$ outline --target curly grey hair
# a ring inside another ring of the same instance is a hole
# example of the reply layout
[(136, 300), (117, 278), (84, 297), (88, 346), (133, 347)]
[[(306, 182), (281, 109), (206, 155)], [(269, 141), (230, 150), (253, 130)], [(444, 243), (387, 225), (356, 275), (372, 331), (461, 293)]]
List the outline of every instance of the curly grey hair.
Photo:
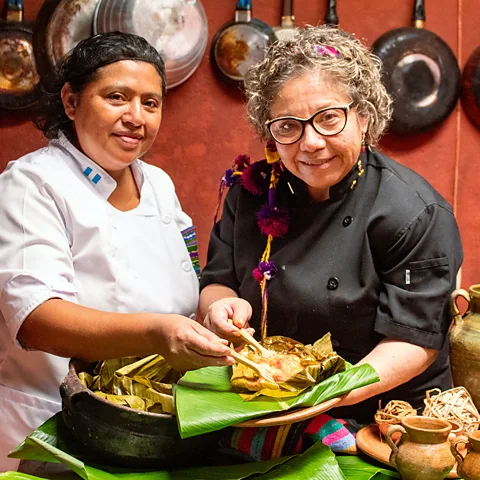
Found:
[[(354, 103), (358, 113), (368, 119), (368, 129), (365, 136), (366, 143), (376, 144), (388, 125), (392, 112), (392, 101), (381, 80), (381, 60), (370, 52), (368, 48), (351, 34), (332, 26), (322, 25), (300, 29), (290, 40), (276, 42), (269, 47), (265, 59), (248, 70), (245, 76), (245, 90), (247, 115), (260, 137), (265, 140), (271, 137), (265, 123), (270, 117), (270, 109), (284, 83), (288, 80), (312, 71), (325, 73), (327, 80), (341, 86)], [(339, 56), (318, 53), (318, 48), (323, 47), (332, 47), (339, 52)]]

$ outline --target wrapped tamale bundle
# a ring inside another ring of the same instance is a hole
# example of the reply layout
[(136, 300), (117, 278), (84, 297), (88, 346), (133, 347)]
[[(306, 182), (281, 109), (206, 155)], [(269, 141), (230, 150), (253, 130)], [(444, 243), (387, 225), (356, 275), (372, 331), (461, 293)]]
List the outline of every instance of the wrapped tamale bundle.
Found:
[(297, 396), (306, 389), (337, 373), (345, 370), (345, 360), (334, 352), (331, 342), (330, 333), (328, 333), (312, 345), (306, 345), (287, 337), (279, 336), (267, 337), (262, 344), (270, 352), (270, 356), (262, 356), (249, 345), (245, 346), (239, 353), (256, 363), (262, 365), (267, 365), (275, 383), (258, 376), (250, 367), (238, 363), (234, 365), (231, 380), (232, 387), (241, 394), (244, 400), (251, 400), (259, 395), (263, 395), (278, 398)]
[(84, 372), (79, 373), (79, 378), (83, 384), (97, 395), (119, 405), (125, 406), (139, 410), (160, 413), (175, 413), (172, 390), (172, 383), (176, 383), (179, 376), (165, 360), (161, 355), (152, 355), (144, 358), (127, 357), (103, 361), (98, 363), (92, 373)]

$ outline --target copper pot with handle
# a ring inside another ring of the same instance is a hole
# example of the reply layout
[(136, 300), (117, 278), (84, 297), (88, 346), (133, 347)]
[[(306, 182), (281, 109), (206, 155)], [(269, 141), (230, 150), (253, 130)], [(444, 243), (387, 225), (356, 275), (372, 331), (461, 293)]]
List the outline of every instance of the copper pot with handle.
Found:
[(37, 73), (32, 44), (32, 29), (27, 23), (23, 22), (23, 5), (22, 0), (8, 0), (6, 11), (6, 20), (0, 24), (0, 108), (12, 110), (30, 107), (37, 101), (39, 92), (38, 88), (40, 77)]

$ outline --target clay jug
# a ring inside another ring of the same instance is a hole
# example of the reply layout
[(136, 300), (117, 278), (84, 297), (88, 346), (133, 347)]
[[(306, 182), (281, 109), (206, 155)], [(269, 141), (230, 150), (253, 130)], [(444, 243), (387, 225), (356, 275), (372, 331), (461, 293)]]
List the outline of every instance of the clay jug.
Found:
[[(463, 436), (455, 439), (451, 445), (451, 450), (457, 461), (457, 472), (462, 479), (467, 480), (480, 480), (480, 431), (476, 431), (469, 434), (468, 438)], [(461, 454), (458, 450), (458, 446), (461, 442), (467, 444), (467, 452), (464, 458)]]
[[(453, 381), (455, 386), (462, 386), (466, 388), (470, 394), (477, 409), (480, 409), (480, 285), (472, 285), (468, 292), (462, 289), (455, 290), (451, 295), (451, 308), (453, 316), (453, 323), (450, 335), (450, 358)], [(464, 316), (461, 316), (457, 305), (457, 297), (462, 296), (468, 303), (468, 308)]]
[[(451, 428), (450, 422), (440, 419), (418, 416), (408, 416), (403, 419), (400, 425), (393, 425), (387, 430), (386, 440), (392, 451), (390, 457), (390, 464), (396, 468), (404, 480), (442, 480), (447, 477), (456, 462), (451, 452), (448, 438)], [(392, 440), (392, 435), (396, 432), (401, 432), (401, 436), (396, 445)]]

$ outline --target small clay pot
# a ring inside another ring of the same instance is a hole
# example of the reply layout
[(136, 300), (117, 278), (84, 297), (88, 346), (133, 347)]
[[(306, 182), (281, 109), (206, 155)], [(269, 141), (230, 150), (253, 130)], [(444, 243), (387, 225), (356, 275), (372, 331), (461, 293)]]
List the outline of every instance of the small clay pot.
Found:
[[(451, 449), (452, 452), (457, 461), (457, 473), (465, 480), (480, 480), (480, 431), (476, 431), (469, 434), (468, 437), (464, 436), (458, 437), (452, 442)], [(462, 443), (467, 444), (467, 452), (464, 458), (458, 450), (458, 445)]]
[[(386, 440), (392, 451), (390, 458), (390, 464), (398, 470), (404, 480), (442, 480), (447, 477), (456, 462), (450, 450), (450, 443), (448, 437), (452, 428), (448, 421), (440, 419), (418, 416), (409, 416), (402, 419), (401, 425), (394, 425), (387, 431)], [(395, 445), (392, 435), (399, 431), (402, 437)]]

